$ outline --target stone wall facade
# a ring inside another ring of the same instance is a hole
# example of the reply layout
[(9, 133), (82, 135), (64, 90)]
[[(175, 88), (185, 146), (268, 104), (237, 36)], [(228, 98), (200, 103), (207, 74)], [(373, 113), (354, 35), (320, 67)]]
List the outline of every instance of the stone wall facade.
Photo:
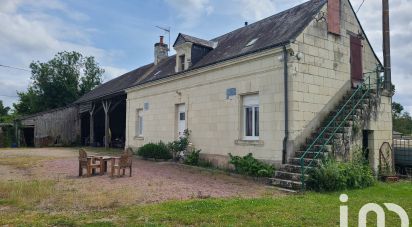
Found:
[[(282, 163), (282, 154), (284, 134), (284, 68), (282, 47), (231, 60), (201, 69), (190, 71), (178, 76), (132, 88), (127, 90), (127, 109), (126, 146), (137, 148), (149, 142), (170, 141), (177, 139), (177, 104), (186, 104), (186, 128), (192, 131), (191, 138), (195, 147), (202, 150), (203, 157), (208, 157), (221, 166), (227, 164), (227, 154), (242, 155), (253, 153), (254, 157), (278, 164)], [(366, 37), (351, 8), (349, 1), (341, 0), (341, 36), (328, 33), (326, 20), (313, 20), (296, 39), (287, 48), (289, 55), (288, 65), (289, 95), (289, 138), (287, 147), (288, 158), (304, 143), (306, 138), (319, 126), (321, 122), (335, 107), (342, 98), (351, 88), (350, 36), (356, 34)], [(369, 120), (363, 129), (374, 131), (370, 145), (372, 166), (377, 167), (376, 160), (381, 142), (392, 140), (391, 101), (390, 96), (384, 96), (379, 103), (377, 117)], [(249, 94), (258, 94), (260, 113), (260, 135), (257, 141), (249, 141), (242, 138), (243, 126), (242, 97)], [(374, 72), (380, 64), (366, 38), (362, 40), (362, 52), (363, 72)], [(143, 110), (143, 121), (144, 129), (143, 136), (136, 136), (137, 118), (137, 110)], [(236, 94), (228, 98), (226, 93), (228, 89), (236, 89)], [(364, 76), (371, 76), (373, 82), (377, 73), (368, 73)], [(352, 143), (359, 145), (362, 141), (358, 138)], [(327, 5), (325, 5), (321, 12), (327, 12)]]
[[(191, 72), (186, 76), (182, 74), (179, 78), (162, 81), (129, 90), (127, 100), (127, 138), (126, 145), (136, 148), (146, 143), (162, 141), (167, 142), (177, 139), (177, 104), (186, 104), (186, 126), (191, 132), (191, 139), (195, 147), (202, 150), (202, 154), (210, 154), (216, 162), (224, 163), (228, 153), (236, 155), (245, 155), (251, 152), (257, 158), (279, 163), (281, 160), (284, 118), (283, 97), (283, 64), (279, 58), (282, 54), (281, 48), (263, 53), (252, 55), (221, 64), (217, 66), (195, 72)], [(258, 141), (247, 141), (242, 139), (242, 96), (249, 94), (258, 94), (260, 111), (260, 135)], [(136, 111), (140, 109), (144, 111), (143, 116), (143, 137), (136, 136)], [(235, 89), (237, 94), (227, 97), (227, 89)], [(148, 109), (144, 108), (145, 102)]]
[[(288, 154), (289, 157), (304, 143), (306, 138), (319, 126), (321, 122), (335, 107), (342, 98), (351, 88), (350, 40), (350, 36), (361, 34), (364, 38), (362, 41), (362, 62), (364, 78), (370, 77), (372, 86), (374, 88), (377, 76), (376, 72), (377, 68), (380, 64), (363, 31), (355, 16), (348, 0), (341, 0), (341, 32), (340, 36), (328, 33), (327, 24), (325, 20), (313, 20), (297, 38), (291, 46), (296, 57), (291, 57), (290, 86), (291, 93), (290, 114), (291, 127)], [(390, 142), (392, 138), (392, 133), (390, 99), (388, 96), (382, 98), (382, 104), (384, 107), (379, 109), (379, 117), (376, 119), (370, 119), (371, 125), (380, 125), (379, 130), (374, 137), (379, 134), (379, 142), (373, 141), (375, 145), (384, 141)], [(353, 144), (362, 146), (362, 136), (354, 138)], [(373, 148), (373, 156), (376, 156), (380, 148)], [(327, 6), (326, 4), (320, 12), (327, 12)], [(364, 130), (372, 130), (365, 126)], [(384, 105), (389, 103), (389, 107)], [(375, 131), (379, 128), (375, 126)]]

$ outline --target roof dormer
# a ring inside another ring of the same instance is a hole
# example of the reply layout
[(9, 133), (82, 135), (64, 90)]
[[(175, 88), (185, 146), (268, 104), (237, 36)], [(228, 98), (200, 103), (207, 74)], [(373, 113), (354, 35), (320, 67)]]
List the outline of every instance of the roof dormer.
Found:
[(176, 62), (175, 71), (180, 72), (188, 69), (195, 64), (200, 60), (210, 51), (216, 47), (217, 43), (210, 41), (205, 40), (194, 37), (180, 33), (179, 34), (173, 46), (176, 52)]

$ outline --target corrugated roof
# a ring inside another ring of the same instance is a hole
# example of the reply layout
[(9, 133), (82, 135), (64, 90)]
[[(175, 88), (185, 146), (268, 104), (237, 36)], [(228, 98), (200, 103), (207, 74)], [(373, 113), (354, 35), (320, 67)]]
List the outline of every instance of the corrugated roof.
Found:
[[(282, 45), (296, 38), (313, 19), (314, 15), (318, 13), (321, 8), (328, 0), (312, 0), (254, 23), (238, 29), (209, 41), (203, 40), (195, 37), (182, 34), (184, 38), (191, 42), (207, 44), (209, 45), (217, 42), (217, 46), (212, 50), (198, 62), (189, 69), (190, 70), (203, 67), (223, 61)], [(77, 100), (76, 103), (86, 102), (91, 100), (118, 93), (121, 94), (127, 88), (175, 75), (175, 55), (162, 60), (158, 65), (150, 64), (134, 70), (101, 85)], [(257, 39), (252, 45), (246, 46), (252, 39)]]

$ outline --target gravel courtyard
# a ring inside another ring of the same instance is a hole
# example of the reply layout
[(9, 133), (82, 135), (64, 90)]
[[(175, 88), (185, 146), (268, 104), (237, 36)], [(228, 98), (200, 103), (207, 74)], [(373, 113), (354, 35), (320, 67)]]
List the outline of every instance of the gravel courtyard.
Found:
[(0, 149), (0, 182), (45, 181), (53, 183), (52, 193), (44, 199), (39, 199), (38, 207), (46, 209), (84, 209), (97, 208), (102, 209), (125, 205), (160, 202), (170, 200), (182, 200), (194, 198), (225, 197), (238, 197), (247, 198), (265, 196), (280, 196), (285, 195), (277, 190), (241, 177), (236, 177), (217, 171), (208, 170), (166, 162), (159, 162), (147, 161), (134, 158), (132, 177), (111, 178), (107, 175), (88, 177), (78, 177), (78, 149), (72, 148), (42, 148), (30, 149)]

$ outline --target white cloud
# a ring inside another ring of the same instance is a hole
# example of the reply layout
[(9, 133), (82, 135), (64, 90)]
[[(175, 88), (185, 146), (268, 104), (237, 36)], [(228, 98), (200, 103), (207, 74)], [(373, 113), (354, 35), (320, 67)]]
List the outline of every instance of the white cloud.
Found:
[[(63, 51), (76, 51), (88, 56), (95, 56), (98, 62), (102, 63), (110, 61), (114, 54), (112, 52), (95, 47), (89, 40), (90, 33), (94, 29), (82, 29), (75, 24), (81, 20), (87, 20), (88, 16), (69, 8), (63, 3), (59, 1), (33, 0), (18, 1), (8, 0), (3, 0), (0, 6), (0, 48), (0, 64), (15, 66), (26, 69), (33, 60), (44, 62), (52, 58), (55, 53)], [(30, 72), (8, 69), (10, 68), (0, 68), (0, 99), (4, 100), (6, 105), (10, 105), (17, 100), (16, 95), (16, 91), (24, 91), (30, 83)], [(119, 73), (124, 71), (105, 64), (100, 64), (108, 68), (107, 75), (111, 78), (117, 75), (113, 73)], [(50, 13), (50, 10), (66, 15), (68, 19), (64, 21)]]
[(258, 0), (260, 1), (252, 0), (237, 0), (234, 5), (238, 6), (239, 8), (239, 13), (242, 17), (242, 18), (246, 20), (250, 20), (254, 21), (259, 20), (274, 14), (276, 13), (276, 10), (275, 1), (269, 0)]
[[(408, 0), (390, 0), (390, 7), (391, 53), (392, 77), (392, 81), (396, 88), (396, 93), (393, 100), (399, 102), (404, 106), (406, 110), (412, 113), (412, 64), (410, 64), (412, 57), (412, 13), (412, 1)], [(359, 18), (371, 43), (377, 53), (378, 57), (382, 59), (382, 5), (382, 1), (366, 1), (358, 13)], [(356, 11), (363, 0), (352, 0), (353, 5)]]
[(195, 26), (198, 22), (198, 21), (202, 16), (211, 14), (214, 10), (214, 8), (209, 0), (165, 0), (168, 4), (174, 8), (178, 13), (178, 17), (182, 19), (183, 21), (182, 27), (191, 27)]
[(103, 66), (101, 67), (105, 70), (104, 77), (104, 81), (108, 81), (125, 73), (131, 70), (126, 69), (122, 68), (120, 68), (109, 66)]

